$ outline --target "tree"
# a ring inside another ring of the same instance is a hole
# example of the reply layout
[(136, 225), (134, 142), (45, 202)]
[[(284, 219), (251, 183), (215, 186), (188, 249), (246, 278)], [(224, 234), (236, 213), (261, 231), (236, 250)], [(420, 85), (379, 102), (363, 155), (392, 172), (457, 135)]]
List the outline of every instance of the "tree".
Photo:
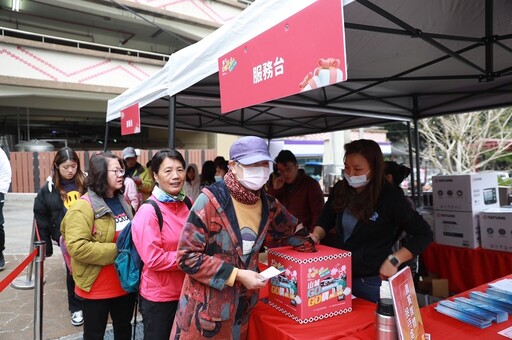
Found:
[(503, 159), (512, 152), (512, 108), (502, 108), (486, 111), (449, 115), (419, 120), (419, 131), (424, 143), (423, 159), (429, 161), (432, 166), (441, 169), (445, 174), (464, 173), (486, 170), (498, 160)]

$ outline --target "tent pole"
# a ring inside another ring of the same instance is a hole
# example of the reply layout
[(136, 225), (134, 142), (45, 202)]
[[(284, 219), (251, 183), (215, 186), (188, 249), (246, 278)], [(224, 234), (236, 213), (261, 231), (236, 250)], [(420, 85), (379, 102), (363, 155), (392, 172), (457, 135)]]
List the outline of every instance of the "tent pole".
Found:
[(493, 35), (493, 0), (486, 0), (485, 5), (485, 38), (486, 36), (485, 43), (485, 58), (487, 77), (487, 81), (494, 80), (494, 66), (493, 62), (494, 58), (493, 49), (495, 41), (494, 42)]
[[(415, 139), (415, 146), (416, 150), (415, 157), (417, 173), (416, 172), (417, 185), (416, 198), (416, 202), (415, 202), (417, 206), (420, 206), (421, 202), (422, 202), (421, 197), (421, 185), (420, 152), (420, 144), (419, 127), (419, 123), (417, 118), (414, 119), (414, 123), (415, 129), (414, 127)], [(425, 176), (426, 178), (426, 174), (425, 172)]]
[(175, 130), (176, 122), (175, 124), (176, 112), (176, 100), (175, 96), (170, 96), (169, 99), (168, 125), (168, 148), (172, 150), (173, 149), (175, 149)]
[(106, 122), (105, 130), (104, 145), (104, 149), (105, 153), (107, 151), (107, 147), (109, 134), (109, 122)]
[[(411, 123), (409, 120), (407, 123), (408, 139), (408, 144), (409, 148), (408, 152), (409, 162), (412, 170), (414, 168), (413, 147), (413, 135), (411, 127)], [(411, 171), (410, 178), (411, 191), (411, 195), (414, 201), (414, 192), (415, 187), (414, 182), (414, 171)]]

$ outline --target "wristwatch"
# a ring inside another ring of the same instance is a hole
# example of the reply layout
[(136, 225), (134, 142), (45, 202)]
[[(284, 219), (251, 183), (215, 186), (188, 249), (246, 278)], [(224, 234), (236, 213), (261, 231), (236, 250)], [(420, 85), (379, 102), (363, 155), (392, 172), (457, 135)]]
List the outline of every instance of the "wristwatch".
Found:
[(398, 267), (400, 265), (400, 261), (392, 254), (390, 254), (387, 259), (389, 260), (391, 264), (395, 267)]

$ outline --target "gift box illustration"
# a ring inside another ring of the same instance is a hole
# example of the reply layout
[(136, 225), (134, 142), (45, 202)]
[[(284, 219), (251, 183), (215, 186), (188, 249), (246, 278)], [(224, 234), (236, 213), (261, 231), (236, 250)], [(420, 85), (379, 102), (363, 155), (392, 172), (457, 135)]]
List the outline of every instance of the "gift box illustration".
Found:
[(339, 82), (343, 80), (343, 72), (340, 68), (340, 60), (335, 58), (320, 58), (318, 64), (320, 65), (312, 71), (307, 74), (304, 79), (299, 85), (301, 92), (303, 92), (321, 87), (330, 85)]
[(299, 252), (290, 247), (273, 248), (268, 251), (268, 264), (284, 272), (270, 280), (269, 304), (289, 317), (302, 324), (320, 320), (352, 311), (351, 278), (351, 252), (324, 246), (318, 244), (316, 253), (305, 253)]

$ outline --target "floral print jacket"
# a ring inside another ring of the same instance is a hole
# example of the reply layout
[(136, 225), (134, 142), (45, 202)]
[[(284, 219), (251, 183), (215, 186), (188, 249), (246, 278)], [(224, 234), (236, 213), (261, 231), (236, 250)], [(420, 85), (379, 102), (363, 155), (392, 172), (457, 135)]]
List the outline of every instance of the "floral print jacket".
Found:
[(226, 283), (235, 267), (257, 271), (258, 255), (263, 244), (268, 240), (285, 240), (294, 234), (298, 220), (292, 215), (274, 198), (261, 191), (262, 209), (258, 235), (250, 254), (244, 258), (242, 247), (242, 238), (231, 196), (224, 183), (216, 183), (204, 189), (193, 206), (188, 219), (182, 231), (178, 248), (178, 264), (187, 275), (182, 290), (173, 332), (175, 339), (196, 339), (200, 338), (239, 339), (244, 332), (251, 310), (257, 302), (259, 291), (248, 290), (237, 281), (231, 288)]

